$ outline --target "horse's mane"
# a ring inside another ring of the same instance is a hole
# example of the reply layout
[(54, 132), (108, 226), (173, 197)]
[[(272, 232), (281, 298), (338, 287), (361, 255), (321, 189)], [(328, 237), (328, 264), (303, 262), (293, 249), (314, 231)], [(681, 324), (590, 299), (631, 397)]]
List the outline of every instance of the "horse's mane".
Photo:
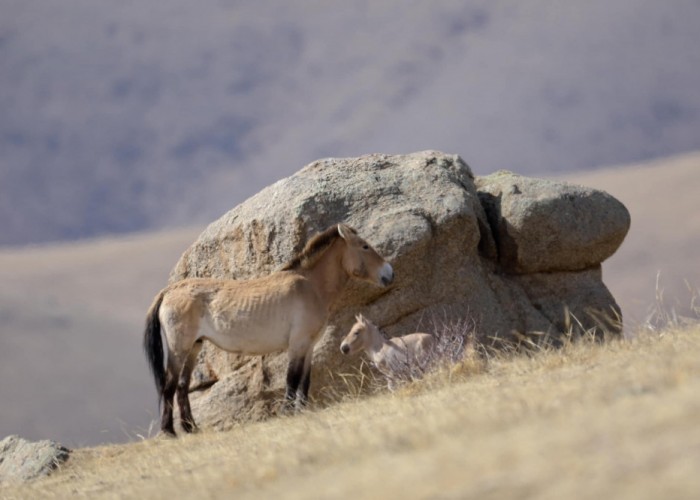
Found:
[[(307, 269), (313, 266), (323, 254), (340, 236), (338, 229), (338, 225), (333, 225), (324, 231), (316, 234), (306, 243), (305, 247), (282, 268), (283, 271), (291, 270), (295, 270), (300, 268)], [(348, 228), (355, 234), (357, 234), (354, 229)]]

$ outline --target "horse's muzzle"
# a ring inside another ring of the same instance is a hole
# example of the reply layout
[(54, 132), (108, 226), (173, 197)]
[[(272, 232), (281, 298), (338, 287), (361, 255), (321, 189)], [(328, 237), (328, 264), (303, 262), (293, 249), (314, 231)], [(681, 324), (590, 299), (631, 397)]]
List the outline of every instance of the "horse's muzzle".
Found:
[(346, 344), (342, 344), (340, 348), (341, 352), (344, 354), (348, 354), (350, 350), (350, 346)]
[(393, 281), (394, 275), (393, 269), (391, 265), (387, 263), (385, 263), (382, 268), (380, 272), (380, 281), (381, 285), (385, 287), (390, 285)]

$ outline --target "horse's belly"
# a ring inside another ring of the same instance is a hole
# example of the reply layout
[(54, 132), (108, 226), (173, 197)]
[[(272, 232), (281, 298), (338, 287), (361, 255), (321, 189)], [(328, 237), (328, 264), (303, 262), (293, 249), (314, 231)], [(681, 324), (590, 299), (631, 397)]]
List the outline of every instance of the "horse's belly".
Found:
[(229, 324), (207, 318), (206, 325), (201, 334), (220, 348), (232, 352), (255, 355), (282, 351), (288, 348), (290, 333), (292, 325), (291, 318), (282, 317), (277, 318), (258, 320), (237, 321)]

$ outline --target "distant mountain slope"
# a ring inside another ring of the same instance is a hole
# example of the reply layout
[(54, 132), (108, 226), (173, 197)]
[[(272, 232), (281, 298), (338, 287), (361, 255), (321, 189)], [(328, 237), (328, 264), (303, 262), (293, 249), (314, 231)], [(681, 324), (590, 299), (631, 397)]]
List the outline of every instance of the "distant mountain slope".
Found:
[(587, 2), (479, 0), (463, 3), (447, 1), (263, 2), (156, 0), (121, 2), (0, 0), (0, 245), (67, 239), (211, 219), (271, 182), (322, 156), (353, 156), (370, 152), (404, 152), (430, 148), (461, 153), (479, 174), (506, 167), (523, 173), (556, 172), (631, 161), (700, 148), (700, 3), (690, 0), (594, 0)]

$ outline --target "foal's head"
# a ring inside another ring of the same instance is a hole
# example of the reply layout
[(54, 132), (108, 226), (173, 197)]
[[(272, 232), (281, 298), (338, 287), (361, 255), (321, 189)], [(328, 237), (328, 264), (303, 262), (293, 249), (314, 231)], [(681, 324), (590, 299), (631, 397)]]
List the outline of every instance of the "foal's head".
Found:
[(360, 237), (355, 230), (344, 224), (339, 224), (337, 227), (338, 235), (345, 241), (345, 247), (343, 251), (341, 263), (344, 269), (347, 274), (356, 278), (374, 283), (384, 287), (389, 285), (393, 280), (394, 275), (392, 266), (387, 262), (364, 240)]
[(375, 327), (372, 323), (360, 314), (356, 316), (356, 321), (350, 331), (342, 341), (340, 347), (342, 354), (355, 354), (371, 346)]

